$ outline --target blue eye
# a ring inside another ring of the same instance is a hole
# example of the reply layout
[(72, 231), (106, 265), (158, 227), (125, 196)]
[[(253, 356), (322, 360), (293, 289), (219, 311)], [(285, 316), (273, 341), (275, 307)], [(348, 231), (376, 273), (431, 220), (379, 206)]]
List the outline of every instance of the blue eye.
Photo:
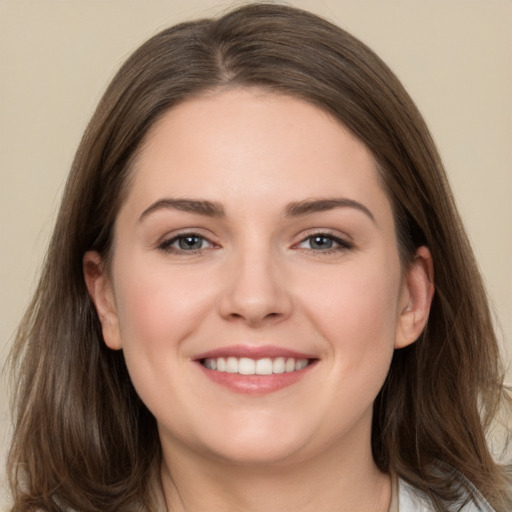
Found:
[(323, 252), (338, 250), (348, 249), (352, 248), (352, 244), (340, 238), (328, 234), (320, 233), (309, 236), (300, 242), (299, 246), (300, 248)]
[(202, 236), (191, 233), (189, 234), (182, 234), (174, 237), (161, 243), (158, 248), (168, 252), (189, 252), (194, 253), (208, 248), (212, 246), (212, 243)]

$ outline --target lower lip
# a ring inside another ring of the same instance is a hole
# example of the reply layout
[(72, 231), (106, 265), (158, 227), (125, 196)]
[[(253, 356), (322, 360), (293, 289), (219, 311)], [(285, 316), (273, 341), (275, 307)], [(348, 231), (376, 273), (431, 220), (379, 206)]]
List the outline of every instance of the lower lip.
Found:
[(234, 392), (245, 394), (259, 395), (268, 394), (292, 385), (296, 383), (308, 374), (317, 361), (313, 361), (306, 367), (300, 370), (281, 374), (263, 375), (243, 375), (235, 373), (222, 372), (205, 368), (200, 362), (196, 362), (203, 372), (210, 380), (227, 388)]

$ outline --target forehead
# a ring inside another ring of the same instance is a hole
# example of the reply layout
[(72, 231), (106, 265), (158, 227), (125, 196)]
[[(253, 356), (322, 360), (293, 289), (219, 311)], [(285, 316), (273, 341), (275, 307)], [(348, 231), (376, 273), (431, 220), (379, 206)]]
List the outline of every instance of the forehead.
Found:
[(184, 102), (167, 111), (149, 131), (136, 159), (130, 195), (143, 200), (143, 196), (166, 194), (226, 201), (232, 198), (265, 198), (267, 203), (299, 200), (305, 197), (325, 197), (331, 195), (351, 195), (353, 199), (363, 199), (389, 206), (373, 157), (365, 145), (354, 136), (336, 119), (324, 111), (302, 100), (257, 89), (233, 89), (214, 92)]

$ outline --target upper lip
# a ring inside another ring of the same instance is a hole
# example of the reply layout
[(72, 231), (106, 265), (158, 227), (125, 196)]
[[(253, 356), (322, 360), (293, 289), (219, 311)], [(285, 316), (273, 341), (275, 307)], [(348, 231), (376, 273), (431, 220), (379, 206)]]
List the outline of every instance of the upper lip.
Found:
[(317, 359), (314, 355), (309, 354), (281, 347), (270, 345), (260, 345), (256, 346), (252, 345), (238, 345), (234, 345), (221, 347), (193, 356), (193, 360), (212, 359), (223, 357), (235, 357), (240, 358), (244, 357), (253, 359), (272, 358), (282, 357), (300, 359)]

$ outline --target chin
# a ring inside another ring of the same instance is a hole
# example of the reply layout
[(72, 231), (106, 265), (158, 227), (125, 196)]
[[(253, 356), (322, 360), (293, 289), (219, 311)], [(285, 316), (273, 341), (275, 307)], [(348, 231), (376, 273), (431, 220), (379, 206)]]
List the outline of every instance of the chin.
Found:
[(263, 466), (281, 465), (296, 462), (306, 457), (299, 455), (304, 453), (304, 446), (298, 447), (292, 445), (289, 440), (281, 444), (265, 442), (240, 443), (227, 447), (219, 447), (219, 449), (213, 452), (216, 458), (232, 464), (258, 467)]
[(273, 425), (264, 427), (260, 424), (249, 427), (238, 426), (220, 429), (215, 432), (210, 431), (197, 443), (197, 448), (204, 453), (209, 452), (214, 458), (237, 464), (259, 465), (266, 464), (280, 464), (293, 461), (306, 451), (308, 446), (307, 439), (311, 437), (305, 433), (295, 432), (287, 425)]

